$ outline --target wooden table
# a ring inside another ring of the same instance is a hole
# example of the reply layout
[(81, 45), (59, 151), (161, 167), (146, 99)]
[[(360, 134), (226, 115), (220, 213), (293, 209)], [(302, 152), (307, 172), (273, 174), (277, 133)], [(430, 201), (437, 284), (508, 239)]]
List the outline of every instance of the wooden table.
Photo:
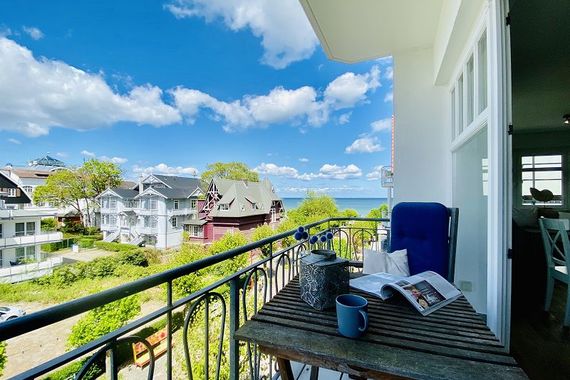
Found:
[(326, 368), (366, 378), (381, 379), (404, 378), (441, 379), (526, 379), (527, 377), (464, 297), (427, 316), (423, 317), (402, 300), (395, 299), (384, 302), (377, 298), (358, 291), (352, 291), (367, 298), (369, 302), (369, 330), (359, 339), (346, 338), (337, 333), (336, 310), (316, 311), (299, 298), (299, 281), (295, 278), (235, 333), (235, 339), (258, 344), (262, 353), (276, 356), (282, 380), (293, 379), (289, 361), (302, 362), (313, 366)]

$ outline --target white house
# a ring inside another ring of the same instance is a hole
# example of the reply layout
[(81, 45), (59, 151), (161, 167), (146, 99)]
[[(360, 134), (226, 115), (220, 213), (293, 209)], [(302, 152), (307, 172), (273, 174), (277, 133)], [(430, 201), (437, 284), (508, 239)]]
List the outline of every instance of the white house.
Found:
[(200, 187), (200, 179), (193, 178), (159, 175), (148, 175), (133, 187), (129, 189), (119, 188), (111, 188), (105, 191), (99, 196), (101, 219), (101, 228), (103, 232), (105, 241), (118, 241), (131, 244), (152, 246), (163, 249), (181, 246), (184, 223), (198, 219), (198, 199), (203, 193)]
[[(529, 207), (529, 187), (552, 188), (556, 201), (545, 206), (561, 209), (569, 207), (568, 193), (570, 154), (570, 135), (567, 129), (570, 115), (570, 60), (568, 47), (570, 2), (529, 0), (525, 1), (491, 0), (355, 0), (299, 0), (329, 59), (349, 63), (393, 56), (394, 154), (394, 203), (405, 201), (435, 201), (460, 209), (456, 270), (456, 282), (479, 313), (485, 314), (490, 327), (505, 344), (509, 345), (511, 302), (512, 261), (510, 253), (512, 206)], [(535, 273), (546, 269), (537, 265)]]
[(6, 172), (0, 171), (0, 269), (23, 264), (27, 262), (42, 260), (40, 245), (48, 243), (62, 241), (62, 232), (45, 232), (41, 230), (41, 218), (55, 216), (55, 212), (41, 209), (18, 209), (19, 205), (29, 203), (30, 199), (26, 192), (22, 190), (21, 184), (17, 182), (17, 178), (9, 176)]

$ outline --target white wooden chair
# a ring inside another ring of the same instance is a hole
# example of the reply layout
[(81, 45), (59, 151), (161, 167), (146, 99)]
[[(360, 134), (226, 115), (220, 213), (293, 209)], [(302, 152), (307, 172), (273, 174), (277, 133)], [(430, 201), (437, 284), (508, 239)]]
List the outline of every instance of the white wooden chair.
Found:
[(570, 230), (570, 221), (567, 219), (554, 219), (540, 218), (539, 221), (546, 257), (547, 269), (547, 277), (546, 292), (544, 310), (548, 311), (551, 305), (555, 280), (565, 283), (567, 287), (567, 296), (564, 323), (565, 327), (570, 326), (570, 246), (568, 234)]

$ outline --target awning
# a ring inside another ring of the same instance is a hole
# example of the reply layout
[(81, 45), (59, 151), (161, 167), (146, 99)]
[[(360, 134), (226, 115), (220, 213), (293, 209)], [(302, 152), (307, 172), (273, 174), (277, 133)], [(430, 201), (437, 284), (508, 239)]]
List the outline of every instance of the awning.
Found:
[(207, 223), (207, 221), (205, 220), (192, 220), (182, 223), (185, 225), (194, 225), (201, 226)]

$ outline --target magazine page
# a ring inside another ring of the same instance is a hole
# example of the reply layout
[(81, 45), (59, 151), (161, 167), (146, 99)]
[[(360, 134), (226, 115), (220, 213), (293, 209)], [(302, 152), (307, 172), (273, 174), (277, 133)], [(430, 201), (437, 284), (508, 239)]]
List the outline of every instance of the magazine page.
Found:
[(383, 272), (367, 275), (354, 279), (350, 280), (350, 287), (378, 296), (383, 300), (390, 298), (393, 294), (392, 288), (385, 287), (387, 285), (405, 279), (406, 277), (391, 274)]
[(398, 291), (423, 315), (427, 315), (436, 310), (450, 303), (456, 299), (461, 295), (460, 291), (438, 274), (434, 272), (428, 271), (401, 280), (389, 285)]

